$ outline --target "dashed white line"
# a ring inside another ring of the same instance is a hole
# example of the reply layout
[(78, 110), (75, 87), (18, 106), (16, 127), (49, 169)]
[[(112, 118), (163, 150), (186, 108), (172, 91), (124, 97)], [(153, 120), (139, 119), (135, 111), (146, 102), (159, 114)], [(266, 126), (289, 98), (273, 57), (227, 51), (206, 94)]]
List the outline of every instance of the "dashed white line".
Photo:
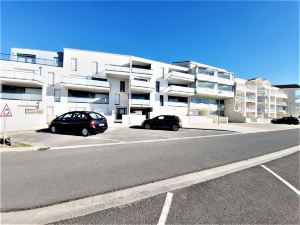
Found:
[(296, 192), (296, 194), (300, 196), (300, 191), (296, 189), (296, 188), (285, 180), (270, 169), (267, 167), (263, 165), (260, 166), (262, 167), (272, 174), (273, 175), (278, 179), (281, 181), (291, 189), (295, 192)]
[(164, 225), (167, 219), (168, 215), (172, 200), (173, 196), (173, 193), (168, 192), (167, 194), (163, 208), (158, 222), (158, 225)]

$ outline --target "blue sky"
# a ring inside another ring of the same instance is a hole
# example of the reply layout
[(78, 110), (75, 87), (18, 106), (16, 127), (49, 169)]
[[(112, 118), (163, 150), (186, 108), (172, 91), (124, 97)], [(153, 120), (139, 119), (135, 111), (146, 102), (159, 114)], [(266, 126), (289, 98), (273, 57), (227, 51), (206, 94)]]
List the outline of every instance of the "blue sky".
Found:
[(237, 77), (248, 78), (259, 76), (269, 80), (274, 84), (299, 83), (299, 2), (246, 2), (240, 1), (224, 2), (207, 2), (201, 1), (179, 2), (159, 2), (125, 2), (81, 2), (77, 1), (59, 2), (28, 2), (1, 2), (1, 53), (8, 53), (11, 47), (29, 48), (59, 51), (66, 47), (127, 54), (148, 58), (169, 63), (175, 61), (192, 60), (227, 69), (235, 73)]

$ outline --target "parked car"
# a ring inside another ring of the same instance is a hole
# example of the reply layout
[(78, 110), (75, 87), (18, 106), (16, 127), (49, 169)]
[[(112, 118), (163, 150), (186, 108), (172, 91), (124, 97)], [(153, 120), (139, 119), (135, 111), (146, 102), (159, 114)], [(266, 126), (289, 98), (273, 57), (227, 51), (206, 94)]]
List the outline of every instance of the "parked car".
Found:
[(145, 128), (146, 129), (155, 128), (159, 128), (170, 129), (176, 131), (180, 128), (182, 127), (182, 123), (179, 117), (172, 115), (161, 115), (150, 119), (144, 120), (141, 126)]
[(90, 134), (101, 133), (105, 131), (108, 127), (106, 118), (102, 115), (98, 113), (94, 112), (84, 111), (73, 111), (61, 115), (56, 118), (50, 123), (49, 128), (52, 133), (63, 132), (80, 132), (80, 134), (84, 136), (88, 136)]
[(299, 124), (299, 120), (295, 117), (289, 116), (291, 117), (285, 117), (278, 119), (273, 119), (272, 118), (271, 123), (276, 124), (290, 124), (290, 125), (292, 124), (297, 125)]

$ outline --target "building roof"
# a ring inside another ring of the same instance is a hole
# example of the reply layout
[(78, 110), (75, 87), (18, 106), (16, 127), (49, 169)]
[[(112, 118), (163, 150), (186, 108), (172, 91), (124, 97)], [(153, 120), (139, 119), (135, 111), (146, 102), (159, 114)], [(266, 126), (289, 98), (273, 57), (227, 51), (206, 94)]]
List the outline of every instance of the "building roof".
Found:
[(274, 85), (272, 86), (277, 87), (281, 89), (290, 88), (300, 88), (300, 85), (298, 84), (285, 84), (283, 85)]

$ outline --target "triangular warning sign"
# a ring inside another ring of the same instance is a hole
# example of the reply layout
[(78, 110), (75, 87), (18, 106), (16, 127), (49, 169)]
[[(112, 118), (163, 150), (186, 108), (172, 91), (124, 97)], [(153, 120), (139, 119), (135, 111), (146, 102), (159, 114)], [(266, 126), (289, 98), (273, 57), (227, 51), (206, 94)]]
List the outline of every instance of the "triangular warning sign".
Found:
[(7, 104), (6, 103), (0, 115), (0, 117), (11, 117), (12, 115), (12, 114)]

